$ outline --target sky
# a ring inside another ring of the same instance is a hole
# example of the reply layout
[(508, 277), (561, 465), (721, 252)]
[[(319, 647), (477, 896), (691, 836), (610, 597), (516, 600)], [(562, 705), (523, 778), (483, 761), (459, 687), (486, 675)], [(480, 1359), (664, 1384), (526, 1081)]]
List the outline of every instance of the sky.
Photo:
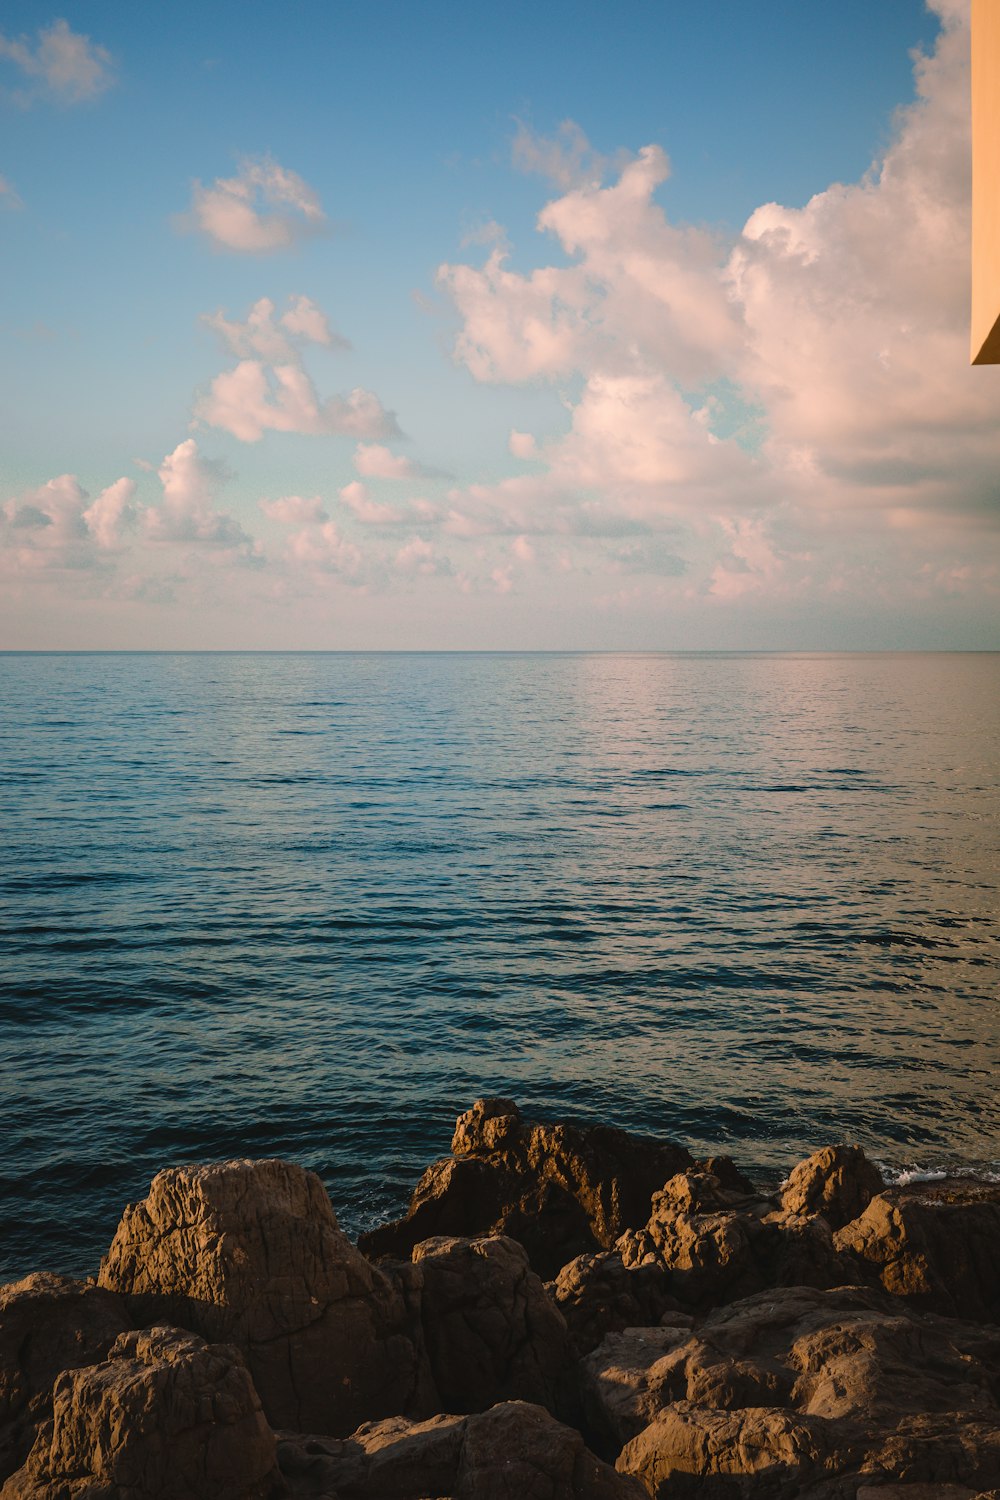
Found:
[(995, 649), (1000, 647), (1000, 368), (969, 367), (968, 0), (718, 1), (469, 5), (453, 0), (246, 0), (147, 8), (88, 2), (58, 9), (7, 0), (0, 25), (0, 647), (7, 649)]

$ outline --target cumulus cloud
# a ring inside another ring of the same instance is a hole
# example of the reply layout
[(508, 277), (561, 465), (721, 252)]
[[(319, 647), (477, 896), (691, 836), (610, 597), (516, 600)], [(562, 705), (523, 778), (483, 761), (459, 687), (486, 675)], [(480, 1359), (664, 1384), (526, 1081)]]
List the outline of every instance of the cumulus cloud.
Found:
[(225, 477), (222, 466), (201, 456), (195, 439), (186, 439), (164, 458), (157, 471), (162, 488), (162, 501), (147, 508), (144, 514), (146, 534), (151, 541), (166, 543), (194, 543), (251, 554), (256, 550), (253, 540), (233, 516), (215, 508), (215, 497)]
[(267, 368), (262, 361), (242, 360), (234, 369), (221, 373), (211, 383), (206, 393), (195, 402), (194, 419), (222, 429), (244, 442), (257, 442), (267, 430), (303, 434), (344, 434), (357, 438), (391, 437), (400, 434), (395, 415), (384, 408), (375, 394), (360, 387), (343, 396), (337, 395), (320, 400), (308, 375), (296, 365), (285, 364)]
[(995, 475), (1000, 464), (1000, 372), (968, 367), (969, 241), (968, 6), (958, 0), (937, 0), (942, 29), (931, 55), (916, 57), (917, 99), (898, 112), (888, 150), (857, 183), (832, 184), (801, 208), (763, 204), (730, 239), (670, 219), (656, 197), (670, 175), (663, 149), (648, 144), (607, 181), (579, 129), (567, 125), (548, 143), (521, 130), (514, 145), (517, 164), (543, 173), (561, 189), (538, 215), (538, 230), (554, 239), (561, 256), (524, 272), (512, 270), (504, 248), (494, 248), (482, 264), (444, 264), (436, 278), (459, 314), (455, 356), (479, 382), (555, 384), (568, 411), (565, 433), (541, 443), (516, 430), (508, 438), (512, 457), (535, 461), (536, 472), (451, 491), (446, 528), (458, 535), (564, 533), (614, 536), (628, 529), (683, 532), (688, 555), (699, 560), (700, 580), (684, 582), (716, 598), (769, 597), (798, 588), (864, 591), (875, 567), (892, 580), (964, 577), (982, 537), (997, 530)]
[(270, 364), (299, 362), (301, 347), (310, 343), (329, 348), (350, 349), (349, 341), (331, 329), (327, 316), (320, 306), (304, 295), (289, 297), (287, 309), (277, 318), (273, 300), (263, 297), (253, 304), (244, 322), (227, 319), (223, 310), (201, 315), (201, 321), (217, 334), (224, 348), (238, 357), (257, 357)]
[(82, 104), (97, 98), (111, 87), (114, 81), (113, 59), (107, 49), (95, 43), (87, 36), (73, 31), (65, 20), (58, 19), (38, 31), (34, 42), (28, 37), (11, 38), (0, 33), (0, 57), (14, 64), (31, 83), (11, 95), (17, 103), (28, 104), (43, 96), (65, 105)]
[(307, 525), (289, 534), (286, 555), (290, 562), (311, 571), (337, 575), (348, 581), (358, 581), (363, 558), (360, 549), (330, 520), (317, 525)]
[(388, 527), (437, 522), (441, 513), (439, 507), (424, 499), (412, 499), (404, 504), (391, 504), (373, 499), (367, 486), (362, 481), (351, 481), (339, 491), (340, 500), (351, 510), (358, 521), (365, 525)]
[(397, 552), (394, 561), (396, 571), (405, 575), (416, 576), (446, 576), (451, 574), (453, 570), (450, 559), (437, 551), (433, 544), (424, 538), (413, 536)]
[(136, 483), (131, 478), (123, 477), (101, 492), (97, 498), (82, 514), (83, 520), (98, 546), (109, 551), (121, 545), (124, 534), (136, 525), (137, 513), (134, 502)]
[(209, 187), (195, 180), (189, 214), (179, 221), (179, 228), (202, 232), (216, 249), (253, 254), (268, 254), (289, 248), (305, 238), (324, 232), (327, 220), (316, 192), (296, 173), (285, 168), (269, 157), (242, 159), (235, 177), (216, 179)]
[(106, 566), (107, 555), (122, 547), (136, 522), (135, 482), (121, 477), (92, 500), (75, 475), (64, 474), (5, 502), (0, 508), (0, 544), (7, 569), (24, 570), (51, 569), (88, 570)]
[(385, 445), (371, 444), (359, 444), (355, 452), (355, 466), (358, 473), (367, 478), (377, 478), (391, 480), (407, 480), (415, 478), (449, 477), (445, 472), (417, 462), (406, 457), (394, 454)]
[(291, 495), (278, 498), (274, 500), (262, 499), (259, 503), (261, 511), (270, 519), (284, 525), (301, 525), (318, 524), (329, 519), (319, 497), (304, 498), (296, 495)]

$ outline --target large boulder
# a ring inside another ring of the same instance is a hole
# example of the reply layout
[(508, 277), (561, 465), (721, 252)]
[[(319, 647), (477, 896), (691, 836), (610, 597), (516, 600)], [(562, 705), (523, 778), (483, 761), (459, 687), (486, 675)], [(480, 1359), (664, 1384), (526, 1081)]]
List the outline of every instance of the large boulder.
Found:
[(861, 1147), (854, 1145), (835, 1145), (822, 1148), (794, 1168), (780, 1192), (781, 1208), (787, 1213), (807, 1217), (822, 1215), (833, 1230), (839, 1229), (862, 1214), (873, 1197), (883, 1190), (884, 1184), (880, 1171), (867, 1157)]
[(859, 1479), (963, 1484), (978, 1492), (1000, 1475), (1000, 1331), (918, 1312), (870, 1288), (817, 1289), (796, 1287), (765, 1292), (711, 1313), (690, 1330), (631, 1330), (609, 1337), (585, 1362), (585, 1403), (606, 1452), (623, 1443), (618, 1467), (639, 1477), (652, 1495), (683, 1493), (697, 1480), (704, 1497), (799, 1495), (837, 1479), (850, 1495)]
[(834, 1238), (837, 1249), (855, 1258), (862, 1275), (882, 1285), (888, 1291), (919, 1306), (959, 1317), (1000, 1321), (1000, 1275), (996, 1272), (1000, 1239), (1000, 1184), (961, 1179), (884, 1189), (869, 1202), (861, 1216), (839, 1230)]
[(411, 1308), (399, 1286), (371, 1265), (341, 1232), (324, 1186), (314, 1174), (280, 1160), (262, 1160), (177, 1168), (158, 1173), (145, 1201), (127, 1208), (100, 1272), (100, 1285), (124, 1295), (137, 1322), (165, 1321), (236, 1346), (243, 1353), (269, 1420), (275, 1426), (338, 1434), (350, 1432), (362, 1420), (383, 1415), (433, 1409)]
[(208, 1345), (198, 1337), (172, 1329), (156, 1328), (119, 1337), (107, 1362), (63, 1373), (54, 1384), (52, 1418), (41, 1427), (25, 1466), (10, 1477), (0, 1493), (1, 1500), (269, 1500), (286, 1492), (277, 1464), (277, 1449), (246, 1368), (234, 1348)]
[(658, 1266), (669, 1273), (669, 1291), (682, 1307), (698, 1311), (739, 1299), (769, 1286), (806, 1285), (829, 1287), (855, 1278), (845, 1271), (824, 1218), (805, 1219), (780, 1212), (772, 1198), (726, 1188), (714, 1174), (695, 1168), (677, 1174), (653, 1197), (650, 1217), (644, 1227), (625, 1232), (615, 1245), (626, 1267)]
[(607, 1334), (629, 1328), (657, 1325), (665, 1318), (690, 1324), (692, 1318), (681, 1313), (675, 1300), (670, 1294), (670, 1275), (662, 1265), (655, 1263), (626, 1267), (619, 1252), (611, 1251), (579, 1256), (563, 1267), (547, 1288), (567, 1323), (574, 1352), (579, 1356), (589, 1353)]
[(457, 1500), (645, 1500), (642, 1488), (632, 1479), (617, 1473), (587, 1450), (579, 1433), (556, 1422), (538, 1406), (517, 1402), (497, 1405), (487, 1412), (466, 1416), (441, 1415), (419, 1423), (400, 1418), (365, 1424), (345, 1441), (282, 1434), (278, 1460), (295, 1496), (343, 1500), (417, 1500), (431, 1496), (447, 1496)]
[(368, 1232), (358, 1242), (369, 1257), (406, 1256), (422, 1239), (442, 1235), (471, 1237), (501, 1233), (524, 1244), (535, 1271), (551, 1279), (574, 1256), (610, 1247), (626, 1228), (643, 1225), (648, 1217), (652, 1195), (668, 1178), (692, 1163), (690, 1153), (678, 1146), (606, 1127), (528, 1123), (510, 1099), (483, 1099), (458, 1119), (452, 1145), (453, 1156), (431, 1165), (416, 1186), (406, 1218)]
[(0, 1483), (22, 1465), (33, 1444), (37, 1425), (51, 1415), (53, 1382), (62, 1371), (102, 1361), (120, 1334), (132, 1326), (123, 1299), (91, 1283), (46, 1273), (37, 1273), (0, 1288)]
[(442, 1237), (422, 1242), (413, 1250), (413, 1260), (420, 1273), (420, 1302), (425, 1346), (440, 1408), (451, 1413), (477, 1412), (506, 1400), (534, 1402), (558, 1415), (570, 1413), (572, 1357), (566, 1323), (530, 1267), (523, 1247), (511, 1239), (495, 1236), (475, 1240)]

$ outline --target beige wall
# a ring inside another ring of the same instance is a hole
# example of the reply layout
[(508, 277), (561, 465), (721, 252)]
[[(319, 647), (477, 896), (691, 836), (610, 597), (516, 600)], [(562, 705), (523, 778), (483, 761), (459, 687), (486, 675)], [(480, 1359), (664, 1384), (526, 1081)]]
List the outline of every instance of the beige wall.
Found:
[(972, 0), (972, 78), (973, 194), (971, 359), (974, 364), (1000, 364), (1000, 0)]

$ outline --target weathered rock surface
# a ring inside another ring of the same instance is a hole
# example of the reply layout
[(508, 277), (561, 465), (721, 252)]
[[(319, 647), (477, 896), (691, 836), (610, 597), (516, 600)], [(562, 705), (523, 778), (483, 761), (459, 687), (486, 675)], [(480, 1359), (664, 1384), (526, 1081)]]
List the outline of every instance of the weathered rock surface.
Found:
[(117, 1337), (131, 1326), (124, 1300), (92, 1283), (45, 1273), (37, 1273), (0, 1288), (0, 1483), (22, 1465), (32, 1445), (37, 1425), (51, 1414), (53, 1382), (62, 1371), (103, 1361)]
[(106, 1362), (61, 1374), (54, 1385), (52, 1418), (41, 1427), (26, 1465), (9, 1478), (0, 1494), (3, 1500), (268, 1500), (286, 1492), (277, 1464), (277, 1442), (267, 1424), (245, 1365), (236, 1351), (172, 1329), (158, 1328), (121, 1335)]
[(364, 1425), (346, 1441), (281, 1435), (278, 1461), (295, 1495), (352, 1500), (420, 1500), (424, 1497), (449, 1496), (456, 1500), (645, 1500), (643, 1489), (634, 1480), (617, 1473), (587, 1450), (579, 1433), (556, 1422), (538, 1406), (517, 1402), (498, 1405), (484, 1413), (468, 1416), (441, 1415), (416, 1424), (401, 1417)]
[(127, 1208), (100, 1272), (100, 1285), (123, 1294), (137, 1323), (169, 1322), (241, 1349), (266, 1413), (273, 1425), (343, 1435), (365, 1419), (405, 1411), (420, 1414), (433, 1406), (411, 1312), (399, 1287), (370, 1264), (340, 1230), (326, 1191), (316, 1175), (279, 1160), (175, 1168), (158, 1174), (145, 1201)]
[(958, 1483), (978, 1492), (1000, 1476), (1000, 1331), (916, 1312), (867, 1287), (822, 1291), (800, 1287), (765, 1292), (710, 1314), (684, 1337), (671, 1330), (632, 1330), (608, 1338), (586, 1361), (585, 1400), (606, 1439), (624, 1443), (618, 1467), (640, 1478), (652, 1496), (680, 1494), (697, 1478), (706, 1497), (799, 1495), (837, 1479), (848, 1485), (829, 1494), (854, 1494), (847, 1481)]
[(551, 1279), (567, 1261), (580, 1254), (609, 1248), (626, 1228), (643, 1225), (648, 1217), (652, 1195), (669, 1178), (693, 1161), (686, 1149), (603, 1126), (583, 1127), (527, 1123), (512, 1100), (484, 1099), (458, 1119), (452, 1145), (453, 1157), (436, 1162), (425, 1172), (414, 1193), (406, 1218), (361, 1235), (359, 1246), (369, 1257), (406, 1256), (422, 1239), (442, 1235), (473, 1237), (500, 1233), (523, 1243), (536, 1272)]
[(413, 1260), (420, 1273), (420, 1304), (425, 1346), (440, 1409), (452, 1413), (477, 1412), (509, 1399), (534, 1402), (557, 1414), (570, 1412), (572, 1355), (565, 1321), (530, 1266), (523, 1246), (505, 1237), (495, 1236), (474, 1240), (442, 1237), (421, 1242), (413, 1251)]
[(546, 1287), (567, 1322), (574, 1352), (579, 1356), (589, 1353), (609, 1333), (632, 1327), (656, 1326), (666, 1314), (675, 1314), (684, 1321), (670, 1292), (670, 1276), (663, 1266), (653, 1263), (627, 1268), (616, 1251), (578, 1256), (561, 1269), (557, 1278)]
[(692, 1168), (673, 1177), (653, 1199), (650, 1217), (643, 1229), (627, 1231), (615, 1245), (627, 1268), (656, 1264), (669, 1273), (670, 1292), (683, 1307), (699, 1311), (744, 1297), (769, 1286), (804, 1285), (827, 1287), (858, 1279), (838, 1255), (829, 1226), (822, 1217), (805, 1219), (780, 1212), (771, 1198), (727, 1190), (715, 1175)]
[(963, 1180), (885, 1189), (870, 1201), (861, 1216), (839, 1230), (835, 1236), (836, 1249), (854, 1256), (863, 1275), (881, 1284), (888, 1292), (921, 1306), (959, 1317), (1000, 1321), (1000, 1185)]
[(808, 1217), (822, 1215), (833, 1230), (839, 1229), (862, 1214), (874, 1196), (882, 1191), (884, 1182), (878, 1169), (858, 1146), (836, 1145), (825, 1147), (798, 1164), (791, 1173), (780, 1194), (781, 1207), (786, 1213)]

